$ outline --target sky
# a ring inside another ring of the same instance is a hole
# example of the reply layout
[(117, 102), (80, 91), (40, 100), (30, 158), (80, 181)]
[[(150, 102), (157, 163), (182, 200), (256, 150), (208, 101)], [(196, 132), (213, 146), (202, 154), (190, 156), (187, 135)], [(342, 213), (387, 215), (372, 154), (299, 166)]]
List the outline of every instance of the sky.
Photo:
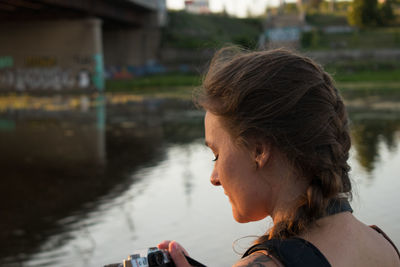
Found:
[[(246, 17), (249, 11), (250, 11), (252, 15), (259, 15), (264, 14), (268, 3), (270, 5), (276, 5), (277, 0), (209, 0), (210, 8), (212, 12), (219, 12), (223, 11), (224, 7), (226, 7), (226, 11), (230, 14), (240, 17)], [(167, 5), (168, 9), (184, 9), (184, 0), (167, 0)]]

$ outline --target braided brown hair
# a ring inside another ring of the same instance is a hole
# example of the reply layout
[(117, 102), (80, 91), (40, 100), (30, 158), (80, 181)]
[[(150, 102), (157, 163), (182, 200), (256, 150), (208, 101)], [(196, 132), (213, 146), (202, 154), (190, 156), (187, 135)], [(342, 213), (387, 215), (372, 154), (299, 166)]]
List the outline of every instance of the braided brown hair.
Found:
[(234, 138), (246, 144), (254, 137), (261, 138), (270, 142), (281, 151), (299, 174), (307, 179), (308, 188), (297, 204), (295, 209), (289, 212), (269, 230), (268, 234), (257, 240), (261, 242), (270, 238), (288, 238), (302, 233), (318, 219), (326, 215), (325, 212), (330, 200), (337, 197), (338, 193), (345, 193), (347, 197), (351, 197), (351, 185), (348, 173), (350, 168), (347, 163), (350, 146), (347, 114), (342, 100), (331, 77), (320, 66), (310, 59), (282, 49), (266, 51), (245, 52), (233, 47), (220, 49), (214, 57), (203, 82), (203, 86), (195, 101), (204, 109), (222, 117), (224, 122)]

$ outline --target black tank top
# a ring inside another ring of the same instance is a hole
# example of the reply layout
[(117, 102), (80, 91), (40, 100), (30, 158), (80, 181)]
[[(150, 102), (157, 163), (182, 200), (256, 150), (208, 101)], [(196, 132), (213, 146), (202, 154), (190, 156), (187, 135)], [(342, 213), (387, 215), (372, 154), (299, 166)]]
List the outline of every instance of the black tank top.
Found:
[[(294, 238), (282, 239), (271, 239), (263, 243), (254, 245), (248, 249), (242, 257), (243, 258), (257, 251), (266, 251), (271, 255), (278, 259), (284, 266), (289, 267), (330, 267), (331, 265), (322, 253), (311, 243), (301, 238), (293, 237)], [(346, 211), (353, 212), (353, 211), (347, 199), (334, 199), (329, 204), (327, 208), (327, 214), (330, 215)]]

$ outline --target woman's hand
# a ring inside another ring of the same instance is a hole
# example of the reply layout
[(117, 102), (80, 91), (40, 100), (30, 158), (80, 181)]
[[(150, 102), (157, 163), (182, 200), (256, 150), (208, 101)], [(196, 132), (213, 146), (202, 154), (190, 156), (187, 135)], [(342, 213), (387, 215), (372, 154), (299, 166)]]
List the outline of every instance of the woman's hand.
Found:
[(168, 251), (176, 267), (189, 267), (191, 266), (188, 262), (185, 257), (185, 255), (189, 256), (189, 255), (185, 249), (178, 243), (176, 241), (172, 241), (166, 240), (157, 245), (158, 249), (163, 249)]

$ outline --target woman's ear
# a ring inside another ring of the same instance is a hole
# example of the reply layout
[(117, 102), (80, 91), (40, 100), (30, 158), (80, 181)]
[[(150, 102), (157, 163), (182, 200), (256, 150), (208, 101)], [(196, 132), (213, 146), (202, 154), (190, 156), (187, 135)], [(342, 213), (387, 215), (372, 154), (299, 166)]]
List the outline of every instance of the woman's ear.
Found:
[(257, 142), (255, 145), (254, 149), (254, 154), (257, 168), (259, 169), (264, 167), (267, 163), (270, 157), (271, 153), (272, 146), (271, 145), (269, 142)]

